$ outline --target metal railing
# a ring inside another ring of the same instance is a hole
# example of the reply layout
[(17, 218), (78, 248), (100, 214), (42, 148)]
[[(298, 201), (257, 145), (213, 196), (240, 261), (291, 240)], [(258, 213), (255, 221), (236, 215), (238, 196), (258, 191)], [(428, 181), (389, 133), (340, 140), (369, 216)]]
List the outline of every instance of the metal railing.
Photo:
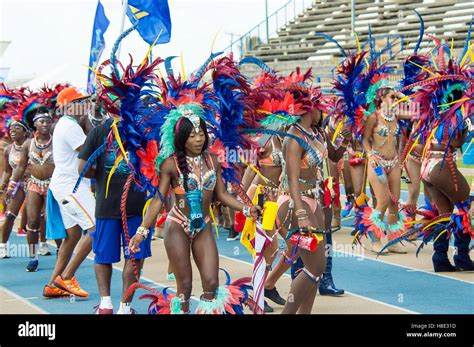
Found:
[(293, 20), (301, 13), (314, 4), (315, 0), (289, 0), (286, 4), (267, 16), (264, 20), (236, 39), (231, 41), (231, 44), (223, 50), (225, 53), (232, 51), (236, 59), (243, 57), (246, 52), (253, 49), (257, 45), (268, 43), (269, 39), (277, 36), (278, 31), (292, 20)]

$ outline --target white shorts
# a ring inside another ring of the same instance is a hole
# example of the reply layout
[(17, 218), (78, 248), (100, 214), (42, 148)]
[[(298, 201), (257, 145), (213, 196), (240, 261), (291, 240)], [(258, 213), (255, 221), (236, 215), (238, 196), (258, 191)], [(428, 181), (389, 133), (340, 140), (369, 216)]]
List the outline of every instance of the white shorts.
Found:
[(88, 186), (83, 188), (79, 188), (76, 193), (67, 195), (61, 199), (55, 198), (58, 202), (64, 226), (67, 229), (74, 227), (75, 225), (79, 225), (84, 231), (95, 227), (95, 199)]

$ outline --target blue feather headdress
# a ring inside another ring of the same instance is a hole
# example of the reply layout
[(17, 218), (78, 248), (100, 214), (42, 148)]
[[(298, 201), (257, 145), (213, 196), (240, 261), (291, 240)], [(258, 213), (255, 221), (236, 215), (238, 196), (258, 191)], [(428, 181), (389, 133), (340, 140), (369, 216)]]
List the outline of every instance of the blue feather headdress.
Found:
[[(112, 118), (110, 132), (105, 143), (99, 147), (87, 161), (84, 169), (76, 185), (76, 189), (88, 168), (94, 163), (98, 156), (106, 150), (116, 151), (116, 157), (121, 159), (127, 163), (136, 183), (140, 190), (152, 193), (157, 192), (158, 178), (153, 165), (158, 152), (155, 130), (165, 121), (158, 117), (158, 110), (163, 107), (158, 103), (159, 97), (158, 93), (154, 87), (154, 81), (157, 77), (153, 71), (163, 60), (158, 58), (149, 63), (146, 58), (137, 67), (133, 67), (133, 60), (130, 55), (130, 64), (125, 67), (117, 61), (116, 54), (120, 42), (135, 29), (135, 25), (123, 33), (113, 47), (110, 60), (102, 64), (100, 70), (107, 66), (111, 66), (111, 75), (101, 73), (97, 74), (100, 93), (98, 98), (103, 104), (104, 108)], [(115, 172), (113, 167), (111, 173)]]
[[(256, 125), (254, 114), (246, 101), (246, 97), (250, 91), (250, 86), (247, 80), (239, 71), (235, 62), (231, 54), (229, 57), (224, 57), (220, 59), (215, 63), (212, 76), (214, 92), (218, 100), (218, 107), (219, 127), (216, 135), (214, 151), (225, 149), (225, 153), (234, 153), (234, 157), (238, 158), (237, 153), (244, 149), (250, 149), (253, 143), (238, 130), (242, 129), (251, 128)], [(240, 160), (231, 160), (224, 155), (225, 162), (221, 163), (222, 167), (222, 177), (227, 182), (238, 183), (238, 178), (237, 171)]]

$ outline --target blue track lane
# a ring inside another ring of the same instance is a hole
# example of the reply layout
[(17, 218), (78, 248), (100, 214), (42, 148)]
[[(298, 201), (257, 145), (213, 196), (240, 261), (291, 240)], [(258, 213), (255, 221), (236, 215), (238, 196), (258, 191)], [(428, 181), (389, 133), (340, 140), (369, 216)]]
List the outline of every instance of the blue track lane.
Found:
[[(345, 257), (339, 252), (335, 252), (333, 271), (333, 275), (338, 286), (352, 293), (408, 310), (420, 313), (446, 313), (461, 314), (474, 312), (474, 300), (472, 296), (474, 289), (474, 284), (432, 274), (425, 272), (417, 271), (367, 258)], [(99, 296), (94, 273), (92, 260), (86, 259), (78, 271), (78, 280), (82, 287), (90, 292), (90, 297), (85, 299), (76, 299), (73, 303), (68, 299), (43, 299), (41, 295), (43, 286), (48, 281), (53, 269), (56, 255), (45, 257), (40, 257), (40, 271), (33, 273), (27, 273), (25, 269), (27, 258), (13, 258), (0, 260), (0, 285), (29, 300), (47, 312), (59, 314), (73, 313), (77, 314), (92, 313), (94, 307), (98, 302)], [(227, 231), (221, 229), (217, 242), (219, 251), (221, 255), (252, 264), (252, 257), (238, 241), (226, 242)], [(118, 308), (121, 292), (121, 271), (114, 268), (112, 282), (112, 296), (115, 312)], [(140, 313), (145, 313), (149, 302), (136, 300), (144, 291), (139, 289), (132, 306)], [(13, 233), (10, 242), (26, 244), (26, 239)], [(144, 280), (143, 283), (161, 288), (160, 283), (154, 283)], [(353, 217), (342, 222), (346, 226), (353, 224)], [(191, 306), (193, 312), (197, 306), (194, 299)], [(402, 191), (402, 201), (406, 199), (406, 192)], [(233, 278), (233, 268), (227, 268)]]
[[(44, 286), (49, 280), (53, 270), (56, 258), (55, 253), (55, 248), (49, 245), (54, 255), (39, 257), (39, 270), (33, 273), (29, 273), (25, 271), (28, 259), (17, 257), (0, 260), (0, 285), (6, 288), (20, 296), (29, 300), (47, 312), (55, 314), (89, 314), (93, 313), (93, 307), (98, 304), (100, 300), (92, 260), (87, 258), (80, 267), (77, 273), (78, 281), (82, 288), (89, 292), (89, 298), (77, 298), (73, 301), (67, 298), (45, 299), (42, 296), (42, 291)], [(114, 311), (117, 311), (121, 297), (122, 285), (122, 272), (114, 268), (112, 276), (111, 296), (113, 303)], [(150, 292), (139, 289), (135, 295), (132, 306), (140, 313), (146, 313), (150, 300), (138, 300), (138, 296)], [(13, 232), (10, 238), (11, 243), (23, 244), (27, 242), (25, 237), (19, 237)], [(160, 284), (153, 282), (142, 280), (141, 282), (145, 284), (160, 289), (164, 288)], [(196, 307), (196, 302), (194, 299), (191, 303), (191, 310), (194, 311)]]
[[(333, 277), (338, 286), (358, 295), (383, 302), (398, 307), (419, 313), (434, 314), (472, 314), (474, 310), (474, 299), (472, 295), (474, 291), (474, 284), (439, 276), (429, 273), (410, 270), (400, 266), (383, 263), (372, 259), (347, 256), (340, 252), (335, 252), (333, 259)], [(252, 263), (252, 257), (238, 241), (225, 242), (225, 230), (217, 241), (220, 254), (231, 258), (238, 259), (245, 262)], [(227, 269), (231, 274), (233, 269)]]

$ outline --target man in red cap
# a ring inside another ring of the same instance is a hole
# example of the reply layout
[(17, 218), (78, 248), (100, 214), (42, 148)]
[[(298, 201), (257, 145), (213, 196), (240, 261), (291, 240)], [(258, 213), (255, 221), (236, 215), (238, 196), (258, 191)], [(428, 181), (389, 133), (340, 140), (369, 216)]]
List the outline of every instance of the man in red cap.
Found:
[[(43, 288), (43, 297), (55, 297), (73, 295), (80, 297), (87, 297), (88, 293), (81, 288), (76, 280), (75, 272), (91, 250), (92, 240), (88, 233), (95, 229), (95, 220), (94, 216), (95, 200), (90, 188), (90, 181), (85, 179), (77, 191), (73, 193), (74, 187), (79, 177), (78, 172), (78, 155), (86, 138), (83, 128), (90, 106), (89, 96), (83, 94), (73, 87), (69, 87), (62, 90), (57, 96), (57, 100), (62, 116), (56, 124), (53, 135), (53, 153), (55, 168), (49, 188), (51, 194), (49, 198), (54, 199), (59, 206), (59, 211), (66, 233), (65, 238), (60, 248), (54, 270), (50, 282)], [(71, 259), (74, 249), (76, 249), (76, 255)]]

